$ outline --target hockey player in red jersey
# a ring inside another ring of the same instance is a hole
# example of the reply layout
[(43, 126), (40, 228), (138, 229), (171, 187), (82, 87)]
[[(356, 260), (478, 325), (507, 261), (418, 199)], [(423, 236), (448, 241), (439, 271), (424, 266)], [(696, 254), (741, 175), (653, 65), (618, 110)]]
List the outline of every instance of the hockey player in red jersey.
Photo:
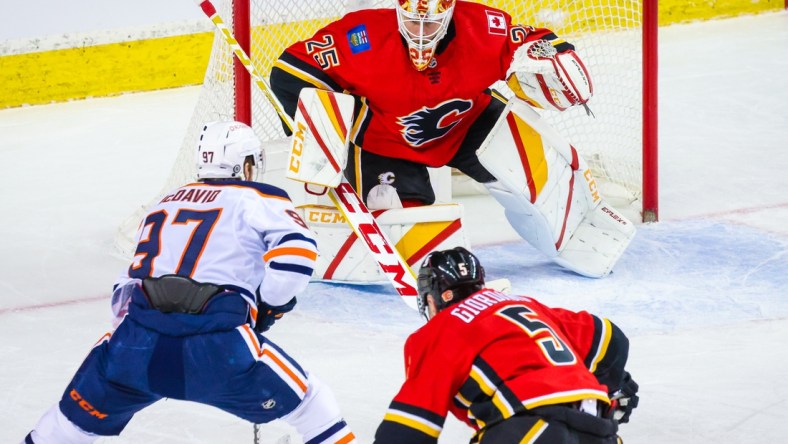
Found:
[(529, 297), (509, 295), (484, 288), (484, 269), (475, 256), (459, 246), (455, 249), (433, 252), (425, 259), (419, 274), (419, 309), (429, 322), (409, 337), (405, 345), (406, 380), (391, 403), (375, 436), (375, 444), (418, 444), (437, 443), (448, 411), (477, 430), (472, 441), (484, 444), (534, 443), (554, 444), (569, 443), (592, 444), (616, 444), (618, 424), (627, 422), (638, 401), (638, 387), (625, 370), (628, 353), (628, 340), (622, 331), (610, 321), (588, 313), (548, 307)]
[[(404, 46), (399, 30), (418, 25), (418, 21), (409, 21), (393, 9), (361, 10), (347, 15), (317, 32), (312, 38), (290, 46), (275, 64), (271, 74), (271, 86), (288, 114), (294, 115), (300, 89), (309, 87), (348, 92), (359, 98), (353, 137), (354, 149), (359, 150), (361, 177), (351, 177), (350, 182), (358, 185), (359, 196), (366, 199), (370, 189), (378, 184), (378, 174), (393, 170), (397, 178), (394, 184), (401, 199), (406, 202), (433, 203), (434, 198), (425, 167), (454, 166), (483, 184), (495, 180), (475, 159), (474, 153), (505, 106), (500, 97), (495, 97), (489, 87), (498, 80), (504, 79), (515, 50), (527, 42), (543, 39), (552, 42), (558, 51), (573, 51), (572, 45), (558, 38), (550, 30), (511, 26), (511, 17), (504, 12), (474, 2), (429, 1), (434, 13), (423, 26), (438, 28), (429, 37), (429, 46), (423, 48), (415, 42), (418, 36), (413, 35)], [(352, 176), (356, 169), (349, 166), (346, 171)], [(418, 3), (404, 0), (399, 5)], [(397, 28), (397, 20), (407, 23)]]
[[(505, 98), (490, 88), (496, 82), (505, 79), (520, 101), (534, 107), (559, 111), (588, 102), (593, 92), (591, 77), (573, 45), (546, 29), (512, 24), (510, 14), (488, 6), (459, 0), (398, 0), (395, 8), (354, 11), (319, 30), (312, 37), (289, 46), (274, 64), (270, 77), (272, 90), (290, 116), (295, 116), (301, 89), (315, 88), (351, 94), (357, 99), (345, 175), (370, 208), (381, 209), (433, 204), (435, 197), (427, 167), (452, 166), (486, 187), (505, 208), (508, 221), (521, 237), (563, 266), (590, 277), (606, 276), (626, 246), (629, 236), (592, 235), (593, 230), (577, 230), (578, 226), (599, 227), (601, 223), (590, 223), (587, 216), (599, 204), (593, 183), (573, 147), (557, 158), (547, 154), (549, 141), (530, 141), (531, 166), (511, 179), (511, 162), (502, 166), (503, 156), (491, 153), (489, 162), (481, 162), (476, 152), (487, 143), (509, 152), (522, 152), (521, 133), (509, 138), (502, 148), (493, 135), (509, 131), (508, 125), (499, 125), (510, 114)], [(582, 254), (562, 254), (563, 250), (576, 251), (590, 245), (595, 246)], [(617, 239), (610, 248), (597, 245)]]

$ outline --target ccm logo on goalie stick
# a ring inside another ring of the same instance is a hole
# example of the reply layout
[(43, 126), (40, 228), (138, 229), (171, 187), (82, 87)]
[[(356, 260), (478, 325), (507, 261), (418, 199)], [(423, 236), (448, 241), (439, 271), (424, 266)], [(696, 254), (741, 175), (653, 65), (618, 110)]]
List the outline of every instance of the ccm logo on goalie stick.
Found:
[(348, 219), (355, 219), (358, 233), (370, 249), (383, 272), (389, 276), (400, 296), (414, 296), (418, 295), (415, 285), (415, 278), (411, 277), (412, 284), (407, 281), (408, 273), (412, 273), (398, 257), (398, 253), (392, 249), (385, 235), (372, 215), (359, 199), (357, 195), (347, 182), (343, 182), (335, 189), (337, 197), (342, 201)]
[(301, 157), (303, 152), (305, 133), (306, 127), (300, 122), (295, 122), (299, 125), (292, 137), (291, 154), (289, 161), (288, 170), (296, 174), (297, 174), (300, 169), (301, 163)]

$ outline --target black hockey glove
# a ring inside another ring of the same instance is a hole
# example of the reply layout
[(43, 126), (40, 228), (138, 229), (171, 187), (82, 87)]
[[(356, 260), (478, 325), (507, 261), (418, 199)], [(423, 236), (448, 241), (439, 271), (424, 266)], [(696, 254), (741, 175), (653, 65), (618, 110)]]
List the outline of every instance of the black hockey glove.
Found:
[(618, 423), (627, 423), (631, 415), (633, 409), (637, 407), (639, 399), (637, 393), (639, 388), (637, 383), (633, 380), (628, 372), (625, 372), (620, 388), (610, 395), (611, 403), (607, 416)]
[(287, 303), (280, 306), (271, 306), (262, 301), (258, 303), (257, 307), (258, 311), (255, 328), (255, 331), (262, 333), (270, 329), (271, 326), (278, 320), (293, 309), (297, 302), (296, 297), (294, 297)]

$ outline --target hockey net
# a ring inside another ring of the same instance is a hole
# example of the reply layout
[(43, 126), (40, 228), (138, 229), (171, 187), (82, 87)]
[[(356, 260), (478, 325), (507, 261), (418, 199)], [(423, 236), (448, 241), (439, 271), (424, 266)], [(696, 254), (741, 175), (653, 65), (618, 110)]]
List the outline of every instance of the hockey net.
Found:
[[(590, 70), (596, 93), (589, 103), (593, 118), (580, 106), (561, 113), (547, 112), (542, 113), (584, 156), (601, 186), (601, 190), (610, 203), (635, 220), (641, 220), (643, 188), (643, 133), (642, 0), (533, 0), (525, 2), (513, 0), (478, 1), (505, 10), (512, 15), (514, 23), (550, 28), (558, 35), (574, 43)], [(249, 118), (256, 133), (264, 143), (267, 163), (265, 180), (292, 190), (283, 176), (287, 147), (282, 126), (274, 109), (256, 86), (235, 80), (244, 76), (243, 69), (234, 68), (232, 51), (222, 37), (218, 35), (214, 39), (210, 59), (196, 107), (170, 175), (163, 185), (162, 193), (195, 179), (194, 144), (204, 123), (213, 120), (232, 118), (244, 121)], [(243, 45), (244, 31), (248, 28), (249, 54), (258, 71), (267, 77), (275, 60), (293, 42), (310, 37), (316, 30), (352, 10), (363, 8), (394, 7), (394, 0), (283, 0), (275, 2), (259, 0), (212, 0), (218, 12)], [(144, 209), (140, 208), (121, 228), (116, 243), (122, 254), (131, 255), (132, 237)], [(451, 179), (456, 193), (467, 193), (469, 189), (483, 191), (483, 187), (468, 186), (469, 179), (454, 174)], [(502, 81), (494, 87), (505, 94), (509, 91)]]

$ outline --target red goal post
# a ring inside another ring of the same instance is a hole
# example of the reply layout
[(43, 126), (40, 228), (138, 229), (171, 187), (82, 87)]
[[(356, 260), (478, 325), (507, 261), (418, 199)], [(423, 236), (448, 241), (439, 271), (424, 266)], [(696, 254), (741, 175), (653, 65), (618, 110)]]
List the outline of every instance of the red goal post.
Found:
[[(589, 117), (581, 106), (561, 113), (543, 112), (543, 116), (582, 153), (601, 185), (600, 189), (610, 203), (634, 220), (656, 221), (658, 216), (657, 135), (657, 0), (486, 0), (473, 0), (505, 10), (511, 14), (515, 23), (547, 27), (574, 44), (589, 68), (595, 87), (595, 94), (589, 103), (595, 117)], [(264, 143), (269, 166), (285, 162), (284, 134), (277, 114), (264, 95), (253, 85), (245, 68), (235, 59), (229, 46), (218, 34), (214, 41), (200, 96), (170, 176), (162, 186), (164, 191), (194, 179), (194, 142), (205, 121), (233, 118), (250, 124)], [(311, 36), (319, 28), (340, 17), (349, 10), (373, 7), (394, 7), (395, 0), (212, 0), (218, 12), (232, 29), (240, 45), (246, 50), (258, 72), (267, 77), (275, 60), (289, 44)], [(509, 90), (502, 81), (494, 86), (505, 94)], [(139, 214), (129, 218), (129, 223), (136, 226)], [(119, 239), (118, 246), (124, 251), (123, 241)], [(265, 181), (275, 178), (268, 174)]]

